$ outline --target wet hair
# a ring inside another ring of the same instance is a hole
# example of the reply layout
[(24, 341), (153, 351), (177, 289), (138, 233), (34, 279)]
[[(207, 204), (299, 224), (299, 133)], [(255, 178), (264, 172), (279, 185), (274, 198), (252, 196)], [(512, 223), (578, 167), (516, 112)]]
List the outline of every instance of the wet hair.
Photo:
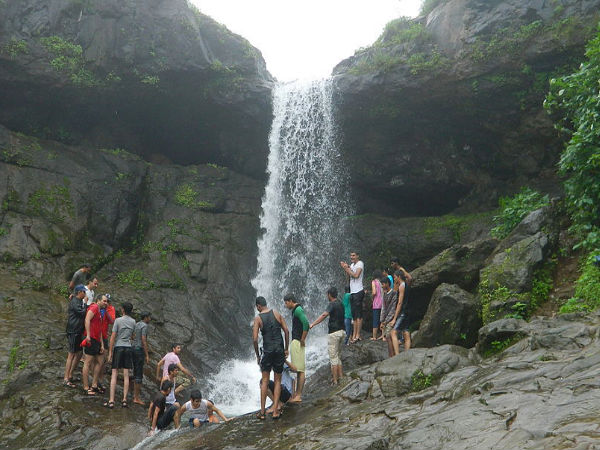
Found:
[(373, 279), (380, 278), (384, 275), (383, 274), (381, 270), (377, 269), (375, 269), (372, 275)]
[(173, 386), (173, 382), (169, 380), (166, 380), (162, 382), (160, 388), (161, 391), (169, 391), (171, 390)]
[(336, 287), (332, 286), (327, 290), (327, 294), (332, 297), (335, 298), (337, 298), (338, 294), (338, 291)]
[(291, 293), (287, 293), (284, 297), (284, 302), (286, 302), (290, 301), (294, 303), (297, 303), (295, 296)]
[(202, 395), (200, 390), (196, 389), (195, 389), (191, 391), (190, 396), (192, 400), (200, 400), (202, 399)]
[(87, 268), (91, 269), (91, 264), (87, 263), (83, 263), (81, 267), (83, 268)]
[(129, 302), (125, 302), (121, 305), (126, 315), (130, 315), (133, 309), (133, 305)]
[(141, 320), (143, 320), (148, 317), (151, 317), (151, 313), (147, 311), (145, 311), (140, 314)]
[(394, 276), (398, 276), (400, 278), (404, 281), (406, 282), (407, 277), (406, 276), (405, 272), (401, 270), (398, 270), (394, 272)]
[(263, 306), (267, 306), (267, 302), (265, 298), (261, 296), (260, 296), (256, 298), (255, 304), (258, 305)]
[(170, 373), (174, 371), (175, 369), (179, 369), (178, 368), (177, 364), (173, 363), (171, 364), (169, 364), (168, 369), (168, 373)]
[(383, 284), (391, 285), (390, 279), (386, 276), (380, 278), (380, 282), (383, 286)]
[(394, 256), (395, 257), (391, 257), (390, 261), (393, 265), (393, 263), (399, 264), (400, 261), (399, 258)]
[(181, 346), (181, 344), (179, 343), (173, 343), (171, 346), (171, 350), (174, 350), (177, 346)]

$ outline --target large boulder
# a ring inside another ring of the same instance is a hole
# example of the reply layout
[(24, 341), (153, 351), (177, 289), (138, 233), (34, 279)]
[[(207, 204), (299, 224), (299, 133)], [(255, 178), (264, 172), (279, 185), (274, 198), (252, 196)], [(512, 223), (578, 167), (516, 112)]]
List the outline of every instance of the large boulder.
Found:
[(352, 184), (359, 202), (359, 212), (382, 212), (407, 216), (444, 214), (460, 206), (472, 205), (494, 207), (498, 197), (526, 185), (551, 190), (556, 184), (554, 166), (562, 144), (541, 105), (553, 73), (566, 71), (579, 65), (586, 42), (595, 34), (599, 18), (600, 0), (566, 0), (561, 2), (506, 0), (501, 1), (449, 0), (441, 3), (427, 15), (411, 20), (399, 19), (390, 23), (380, 38), (370, 47), (358, 51), (333, 70), (339, 93), (336, 99), (343, 138), (342, 151), (350, 167)]
[(438, 286), (443, 283), (452, 283), (468, 291), (472, 290), (477, 286), (479, 279), (479, 272), (483, 265), (498, 243), (497, 239), (487, 238), (460, 245), (455, 245), (443, 251), (412, 272), (413, 282), (409, 290), (408, 295), (412, 320), (420, 320), (425, 315), (433, 293)]
[(0, 122), (11, 129), (72, 144), (84, 144), (91, 147), (122, 148), (158, 162), (170, 161), (182, 164), (214, 163), (227, 166), (257, 177), (264, 177), (267, 153), (267, 137), (271, 120), (271, 78), (260, 53), (245, 40), (198, 11), (185, 0), (117, 1), (92, 2), (65, 0), (42, 3), (33, 0), (0, 2)]
[(478, 330), (482, 326), (479, 309), (479, 304), (476, 297), (458, 286), (444, 283), (437, 287), (433, 294), (426, 314), (412, 340), (414, 347), (430, 347), (443, 344), (454, 344), (470, 348), (476, 343)]

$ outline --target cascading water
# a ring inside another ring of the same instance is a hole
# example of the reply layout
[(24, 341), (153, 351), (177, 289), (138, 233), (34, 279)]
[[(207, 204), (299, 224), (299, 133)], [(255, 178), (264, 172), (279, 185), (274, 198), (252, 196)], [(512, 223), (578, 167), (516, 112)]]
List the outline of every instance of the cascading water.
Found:
[[(344, 218), (351, 214), (346, 171), (338, 151), (332, 105), (333, 86), (331, 80), (316, 81), (281, 84), (274, 89), (274, 118), (269, 141), (270, 149), (268, 164), (269, 179), (262, 202), (261, 228), (265, 231), (258, 243), (257, 275), (251, 282), (258, 295), (264, 296), (270, 306), (280, 311), (291, 328), (290, 312), (283, 307), (283, 295), (291, 291), (304, 306), (309, 320), (314, 320), (326, 307), (325, 291), (330, 285), (343, 286), (343, 273), (338, 264), (347, 249), (341, 248), (344, 241)], [(228, 361), (209, 383), (209, 394), (220, 407), (232, 414), (238, 414), (257, 409), (259, 405), (259, 386), (260, 372), (250, 348), (248, 361)], [(326, 348), (324, 336), (326, 324), (310, 332), (307, 347), (307, 371), (325, 360)]]

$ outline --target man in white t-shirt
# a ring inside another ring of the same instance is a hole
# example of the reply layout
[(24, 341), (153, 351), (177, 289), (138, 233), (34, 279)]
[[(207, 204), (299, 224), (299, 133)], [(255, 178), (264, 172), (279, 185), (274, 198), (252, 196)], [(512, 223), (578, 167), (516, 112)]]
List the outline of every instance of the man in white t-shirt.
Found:
[(95, 293), (94, 288), (95, 290), (98, 286), (98, 279), (95, 277), (88, 281), (85, 288), (87, 305), (88, 307), (92, 305), (94, 303)]
[(349, 265), (343, 261), (340, 262), (341, 267), (349, 277), (349, 280), (351, 299), (350, 299), (353, 323), (353, 333), (349, 343), (353, 343), (361, 340), (360, 334), (362, 325), (363, 304), (364, 296), (363, 278), (364, 270), (364, 263), (359, 260), (359, 256), (357, 252), (351, 252), (350, 255), (351, 264)]

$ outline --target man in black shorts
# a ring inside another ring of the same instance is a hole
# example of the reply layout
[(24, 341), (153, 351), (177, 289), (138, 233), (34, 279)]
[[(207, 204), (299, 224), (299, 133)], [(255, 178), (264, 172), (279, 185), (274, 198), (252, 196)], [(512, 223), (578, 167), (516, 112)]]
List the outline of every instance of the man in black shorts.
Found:
[(80, 284), (75, 286), (73, 295), (69, 302), (68, 313), (68, 319), (66, 329), (68, 344), (68, 354), (66, 362), (63, 385), (70, 387), (75, 387), (72, 378), (73, 371), (81, 359), (82, 355), (82, 349), (81, 345), (84, 328), (84, 323), (87, 307), (85, 301), (85, 286)]
[[(284, 363), (288, 354), (289, 338), (289, 331), (286, 323), (282, 316), (276, 311), (268, 308), (266, 300), (262, 297), (257, 297), (256, 302), (256, 307), (259, 313), (255, 318), (253, 326), (253, 341), (256, 357), (262, 373), (261, 388), (261, 408), (256, 417), (263, 421), (266, 417), (265, 406), (271, 369), (274, 373), (273, 400), (273, 420), (279, 419), (280, 415), (279, 408), (279, 399), (281, 391), (281, 381)], [(258, 335), (260, 329), (263, 340), (263, 354), (261, 359), (258, 344)], [(285, 336), (285, 348), (281, 333), (283, 329)]]

